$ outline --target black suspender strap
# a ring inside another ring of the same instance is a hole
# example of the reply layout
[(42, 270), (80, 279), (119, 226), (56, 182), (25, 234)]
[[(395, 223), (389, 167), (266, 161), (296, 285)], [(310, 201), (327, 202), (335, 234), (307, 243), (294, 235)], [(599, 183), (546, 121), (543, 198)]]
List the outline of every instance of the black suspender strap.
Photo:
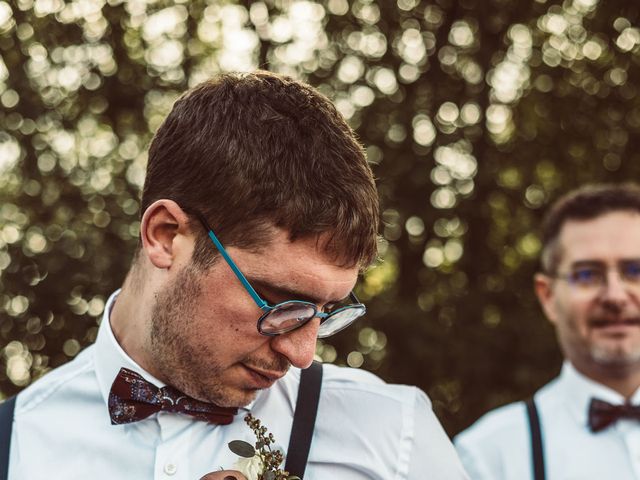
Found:
[(540, 421), (537, 409), (533, 398), (529, 398), (525, 403), (526, 404), (531, 436), (531, 449), (533, 473), (534, 480), (545, 480), (545, 472), (543, 450), (542, 446), (543, 442)]
[(309, 454), (320, 396), (322, 380), (322, 364), (314, 361), (308, 369), (302, 370), (291, 434), (287, 454), (285, 469), (289, 474), (303, 478)]
[(8, 480), (9, 459), (11, 438), (15, 404), (16, 397), (14, 396), (0, 404), (0, 480)]

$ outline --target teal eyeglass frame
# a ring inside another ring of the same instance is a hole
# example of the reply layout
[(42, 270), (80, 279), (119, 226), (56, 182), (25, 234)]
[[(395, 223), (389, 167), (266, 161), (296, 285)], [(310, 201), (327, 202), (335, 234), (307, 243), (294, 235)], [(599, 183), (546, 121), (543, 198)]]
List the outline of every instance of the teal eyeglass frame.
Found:
[[(311, 302), (299, 300), (290, 300), (271, 305), (266, 300), (262, 299), (229, 255), (225, 248), (215, 234), (202, 214), (194, 209), (188, 209), (182, 208), (187, 212), (193, 213), (198, 219), (207, 232), (209, 237), (218, 251), (259, 308), (264, 312), (257, 321), (257, 329), (260, 334), (272, 337), (287, 333), (302, 327), (311, 320), (316, 317), (320, 318), (320, 328), (318, 332), (318, 338), (325, 338), (337, 333), (350, 325), (366, 313), (366, 306), (360, 302), (353, 291), (350, 292), (349, 297), (353, 303), (342, 307), (332, 312), (326, 313), (319, 310), (317, 305)], [(269, 315), (280, 307), (292, 304), (298, 304), (312, 309), (314, 313), (303, 321), (296, 324), (291, 328), (278, 332), (273, 332), (265, 331), (262, 327), (263, 322)], [(348, 310), (355, 310), (353, 319), (339, 328), (327, 334), (322, 334), (321, 329), (322, 325), (330, 318), (341, 312), (345, 312)]]

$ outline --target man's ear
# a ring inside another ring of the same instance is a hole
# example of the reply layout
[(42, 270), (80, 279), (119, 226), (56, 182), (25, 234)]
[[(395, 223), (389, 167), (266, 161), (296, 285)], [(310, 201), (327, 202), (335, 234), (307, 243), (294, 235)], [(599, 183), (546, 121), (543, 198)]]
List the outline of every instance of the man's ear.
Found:
[(553, 279), (547, 275), (542, 273), (537, 273), (534, 277), (534, 290), (541, 306), (547, 318), (551, 323), (555, 324), (557, 319), (556, 307), (554, 299), (553, 283)]
[(147, 208), (143, 215), (140, 228), (141, 239), (144, 252), (152, 264), (156, 267), (162, 269), (170, 268), (175, 259), (176, 238), (180, 234), (184, 235), (188, 232), (189, 218), (174, 200), (162, 199), (155, 202)]

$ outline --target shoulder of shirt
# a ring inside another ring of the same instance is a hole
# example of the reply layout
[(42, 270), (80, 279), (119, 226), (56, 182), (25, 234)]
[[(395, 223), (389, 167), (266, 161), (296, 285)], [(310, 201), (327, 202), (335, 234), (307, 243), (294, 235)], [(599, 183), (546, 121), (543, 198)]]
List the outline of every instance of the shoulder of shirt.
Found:
[(88, 372), (92, 371), (94, 366), (92, 350), (94, 346), (89, 346), (71, 361), (49, 372), (19, 393), (15, 413), (16, 417), (28, 413), (61, 389)]
[[(502, 440), (511, 441), (515, 432), (528, 431), (528, 419), (524, 401), (518, 401), (492, 410), (482, 416), (473, 424), (455, 437), (454, 441), (457, 447), (488, 443), (496, 443)], [(556, 399), (554, 394), (557, 379), (541, 388), (535, 395), (536, 406), (541, 410), (547, 410), (555, 408)]]
[(523, 402), (516, 402), (498, 408), (488, 412), (478, 419), (475, 423), (455, 437), (455, 441), (456, 445), (474, 444), (483, 443), (488, 439), (495, 440), (503, 434), (509, 434), (525, 425), (525, 406)]

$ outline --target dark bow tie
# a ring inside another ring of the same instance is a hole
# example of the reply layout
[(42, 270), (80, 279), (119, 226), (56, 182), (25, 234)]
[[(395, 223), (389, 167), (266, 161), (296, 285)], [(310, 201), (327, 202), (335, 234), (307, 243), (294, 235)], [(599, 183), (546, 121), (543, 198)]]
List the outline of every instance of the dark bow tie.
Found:
[(177, 412), (187, 414), (201, 420), (222, 425), (231, 424), (238, 408), (226, 408), (194, 399), (169, 386), (159, 388), (150, 383), (137, 373), (122, 367), (112, 385), (109, 396), (108, 405), (112, 424), (124, 424), (139, 421), (159, 411)]
[(592, 432), (597, 432), (606, 428), (621, 419), (631, 419), (640, 421), (640, 406), (634, 406), (629, 404), (617, 405), (613, 405), (604, 401), (596, 399), (592, 399), (589, 406), (589, 426)]

